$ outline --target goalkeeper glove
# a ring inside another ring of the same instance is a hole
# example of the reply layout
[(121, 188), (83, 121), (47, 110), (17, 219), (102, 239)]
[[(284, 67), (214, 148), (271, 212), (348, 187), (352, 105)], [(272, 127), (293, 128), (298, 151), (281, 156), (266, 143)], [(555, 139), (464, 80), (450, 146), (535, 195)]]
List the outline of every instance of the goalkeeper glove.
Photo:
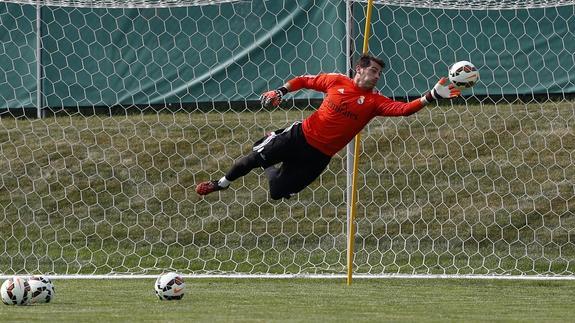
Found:
[(422, 98), (425, 103), (429, 103), (441, 98), (446, 99), (452, 99), (459, 96), (462, 92), (458, 89), (454, 87), (456, 86), (453, 84), (446, 85), (448, 81), (446, 77), (442, 77), (430, 92), (426, 93)]
[(279, 106), (282, 101), (282, 97), (288, 92), (287, 88), (283, 87), (281, 87), (281, 88), (263, 93), (260, 98), (262, 106), (266, 108), (275, 107)]

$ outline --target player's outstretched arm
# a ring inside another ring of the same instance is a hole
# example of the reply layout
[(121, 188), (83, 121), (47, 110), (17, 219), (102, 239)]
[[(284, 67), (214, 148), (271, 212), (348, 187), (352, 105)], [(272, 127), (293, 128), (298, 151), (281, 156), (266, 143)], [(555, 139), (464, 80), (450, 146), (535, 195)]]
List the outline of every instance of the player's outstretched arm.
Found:
[(265, 108), (277, 107), (281, 104), (283, 96), (289, 92), (289, 83), (286, 83), (281, 87), (275, 90), (271, 90), (266, 92), (262, 94), (260, 98), (262, 106)]
[(283, 96), (289, 92), (293, 92), (302, 89), (309, 89), (325, 93), (333, 83), (342, 78), (348, 78), (344, 75), (335, 73), (322, 73), (315, 75), (304, 75), (296, 77), (288, 81), (281, 87), (275, 90), (265, 92), (261, 97), (261, 105), (266, 108), (279, 106), (282, 100)]
[(460, 90), (456, 88), (454, 84), (448, 84), (448, 78), (442, 77), (435, 86), (434, 86), (432, 90), (427, 93), (421, 98), (421, 102), (425, 104), (432, 102), (438, 99), (452, 99), (457, 97), (461, 94)]
[(460, 95), (460, 91), (452, 84), (447, 85), (448, 81), (446, 78), (441, 78), (437, 84), (427, 93), (420, 98), (406, 103), (405, 102), (395, 101), (383, 96), (380, 96), (380, 102), (378, 106), (379, 114), (377, 115), (386, 116), (408, 116), (417, 112), (430, 103), (438, 99), (452, 99)]

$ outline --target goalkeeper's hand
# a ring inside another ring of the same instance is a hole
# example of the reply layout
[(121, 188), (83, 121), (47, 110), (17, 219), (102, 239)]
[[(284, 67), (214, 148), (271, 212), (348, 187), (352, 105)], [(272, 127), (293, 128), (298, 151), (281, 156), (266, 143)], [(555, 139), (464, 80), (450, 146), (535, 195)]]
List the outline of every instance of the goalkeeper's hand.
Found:
[(263, 93), (260, 98), (262, 106), (266, 108), (276, 107), (279, 106), (282, 101), (283, 94), (281, 90), (277, 89), (278, 90), (273, 90)]
[(461, 92), (460, 90), (456, 88), (454, 84), (447, 85), (448, 81), (446, 77), (442, 77), (430, 92), (426, 93), (424, 97), (426, 103), (428, 103), (438, 99), (452, 99), (460, 96)]

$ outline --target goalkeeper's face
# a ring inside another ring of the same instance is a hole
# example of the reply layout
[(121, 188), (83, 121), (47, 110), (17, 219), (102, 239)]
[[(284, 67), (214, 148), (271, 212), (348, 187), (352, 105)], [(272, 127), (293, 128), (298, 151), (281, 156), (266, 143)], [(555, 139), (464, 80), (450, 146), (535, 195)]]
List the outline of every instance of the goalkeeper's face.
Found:
[(354, 83), (359, 87), (365, 90), (369, 90), (373, 89), (376, 85), (382, 73), (382, 67), (378, 63), (374, 61), (370, 61), (370, 65), (366, 67), (362, 67), (358, 65), (356, 68), (356, 73), (354, 79)]

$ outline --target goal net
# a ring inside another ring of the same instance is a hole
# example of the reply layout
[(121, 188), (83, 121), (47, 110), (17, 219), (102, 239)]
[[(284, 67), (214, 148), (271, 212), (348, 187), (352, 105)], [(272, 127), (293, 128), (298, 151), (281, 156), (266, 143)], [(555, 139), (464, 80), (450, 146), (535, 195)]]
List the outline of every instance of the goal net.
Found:
[[(267, 131), (278, 129), (312, 114), (323, 95), (308, 90), (291, 94), (281, 108), (266, 111), (259, 106), (258, 95), (298, 75), (325, 72), (348, 73), (362, 43), (366, 2), (320, 1), (152, 1), (29, 1), (0, 2), (0, 157), (0, 275), (31, 273), (78, 275), (156, 274), (170, 269), (186, 274), (294, 274), (344, 274), (346, 263), (347, 168), (345, 150), (335, 156), (326, 172), (311, 186), (289, 200), (271, 201), (264, 174), (257, 170), (233, 183), (229, 190), (199, 198), (193, 190), (197, 182), (218, 178)], [(362, 132), (355, 246), (354, 272), (365, 275), (408, 274), (443, 275), (448, 274), (573, 276), (575, 272), (575, 77), (575, 1), (398, 1), (375, 1), (369, 50), (387, 63), (378, 89), (385, 95), (403, 101), (425, 93), (455, 60), (470, 60), (480, 69), (480, 82), (460, 100), (431, 106), (408, 118), (375, 118)]]

